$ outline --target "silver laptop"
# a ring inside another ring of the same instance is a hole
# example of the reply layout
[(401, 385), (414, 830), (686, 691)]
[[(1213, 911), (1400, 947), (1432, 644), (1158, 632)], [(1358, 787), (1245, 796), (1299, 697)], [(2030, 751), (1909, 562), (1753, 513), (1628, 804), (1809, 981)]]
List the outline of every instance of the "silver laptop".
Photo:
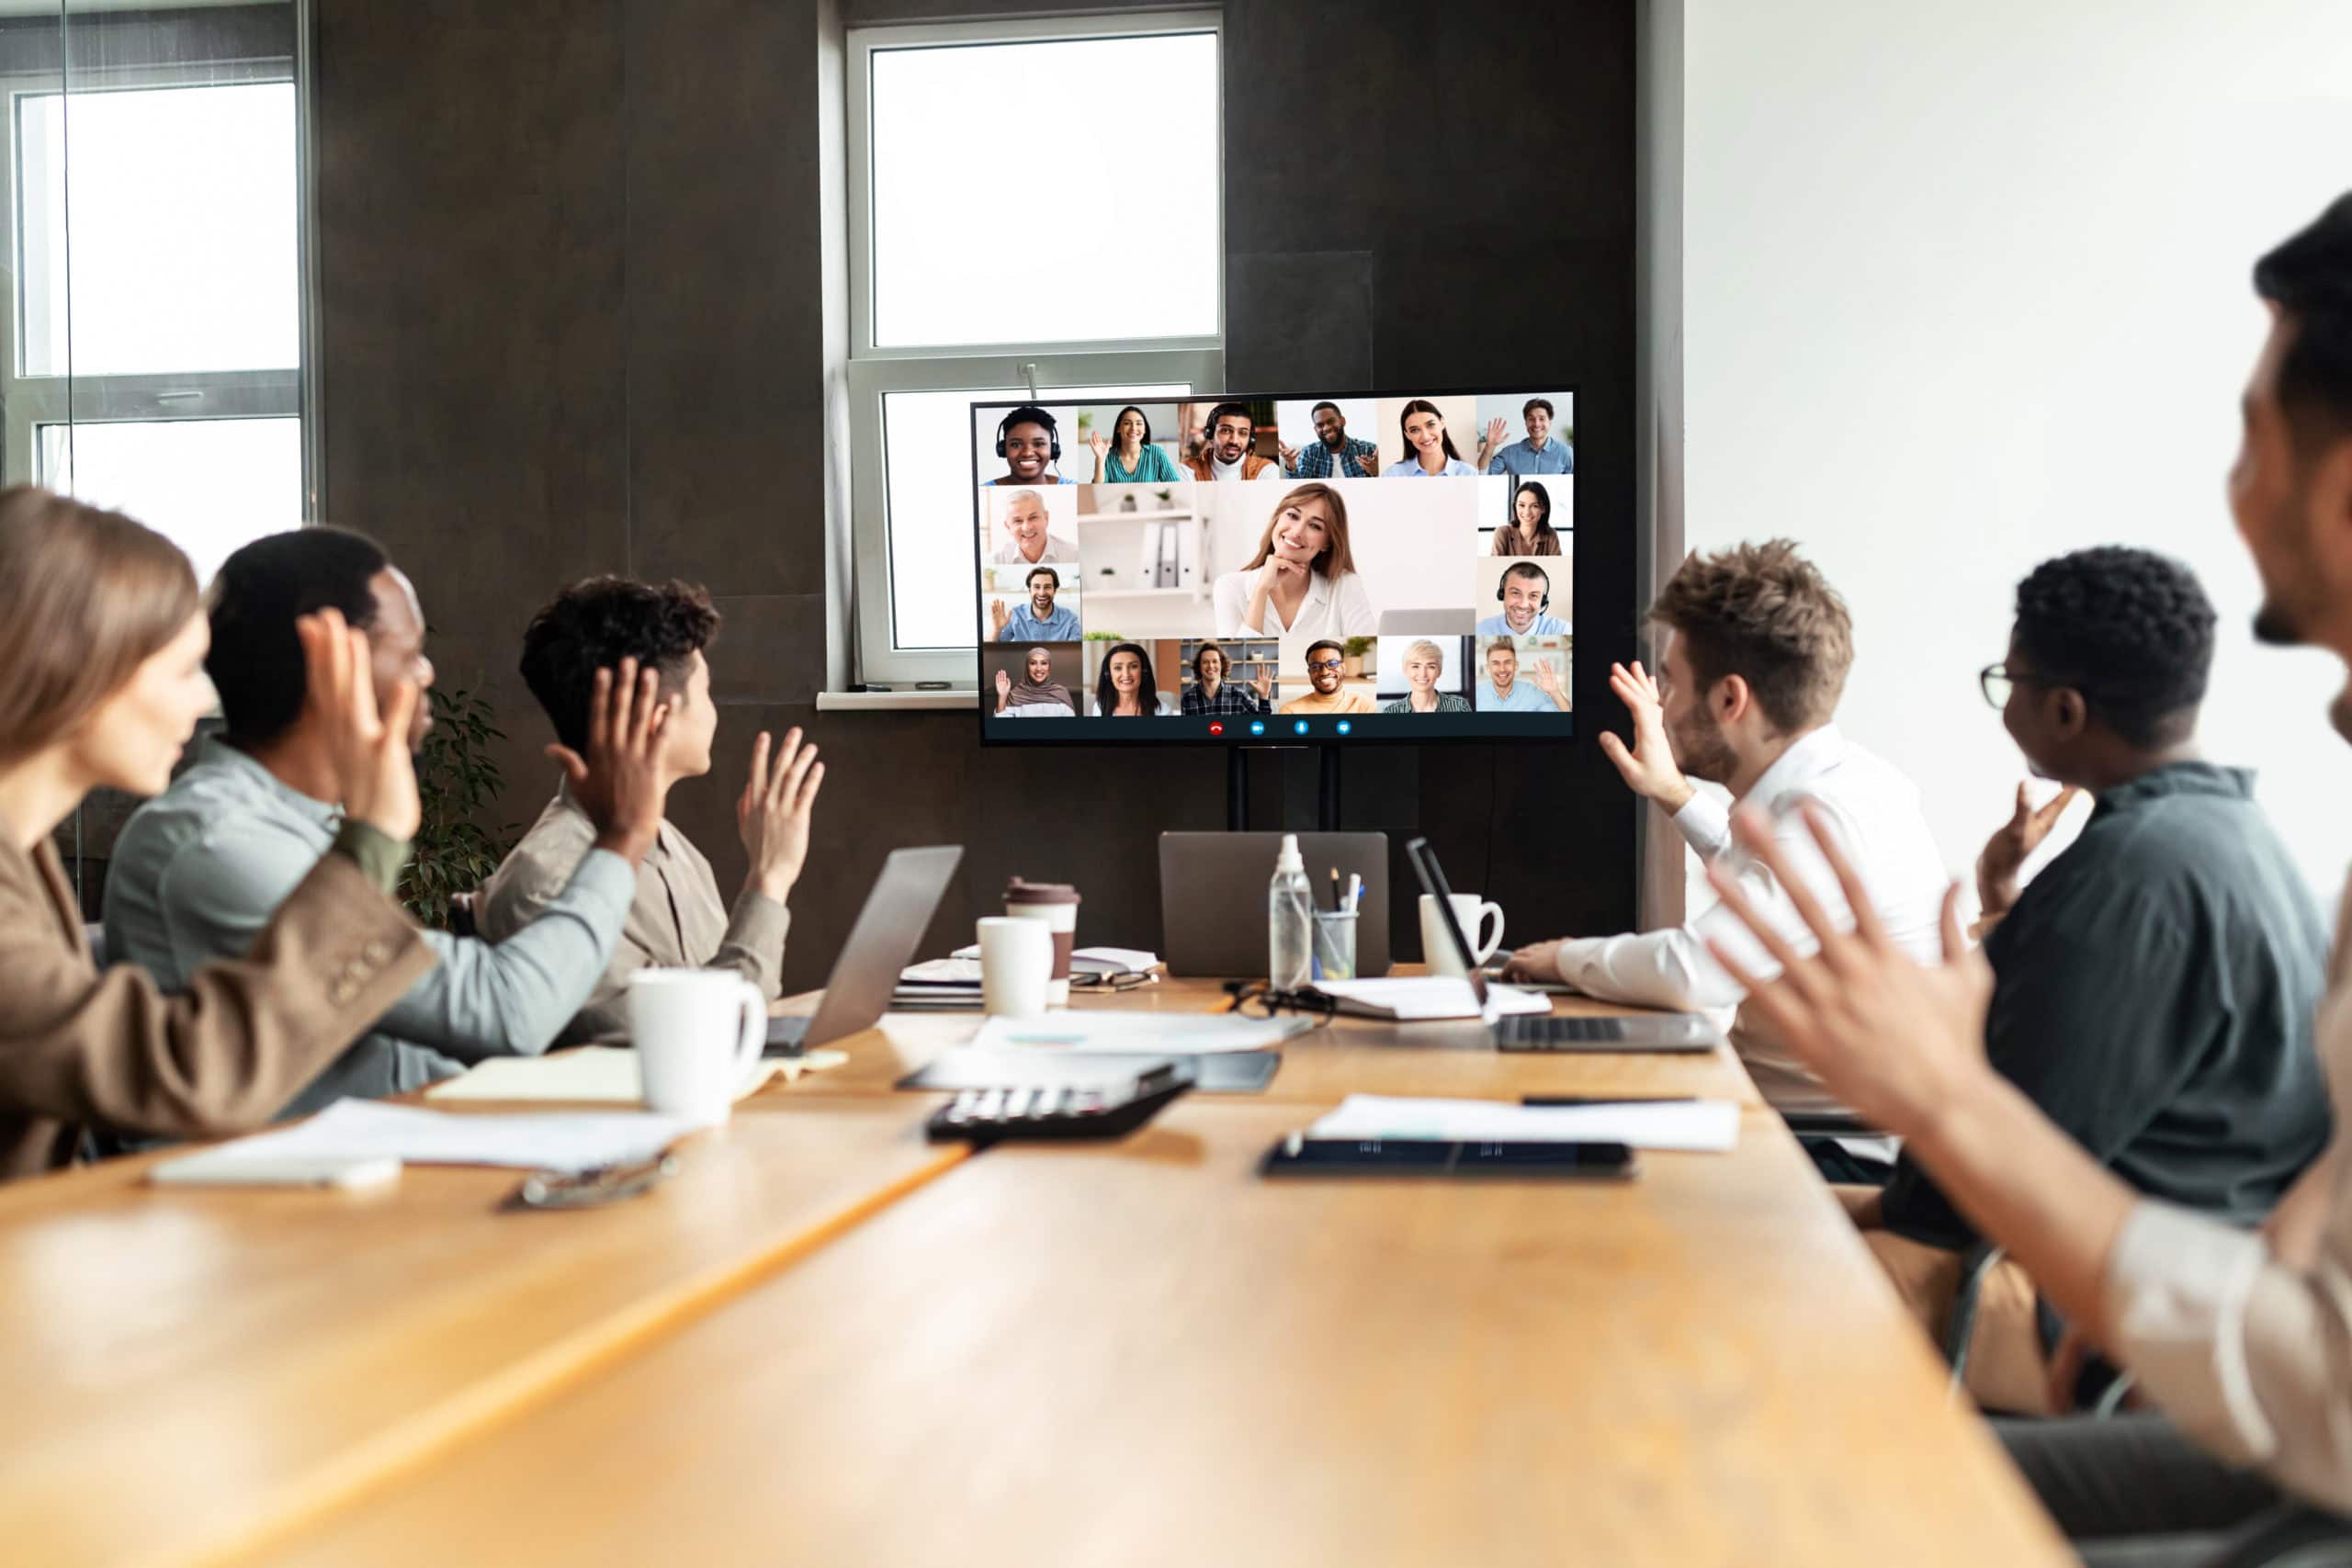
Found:
[(813, 1016), (770, 1019), (766, 1055), (792, 1055), (869, 1028), (881, 1018), (892, 997), (900, 974), (914, 954), (964, 852), (960, 845), (899, 849), (890, 853), (832, 967), (819, 1006)]
[[(1267, 891), (1284, 834), (1278, 832), (1170, 832), (1159, 838), (1164, 958), (1170, 976), (1263, 977), (1268, 966)], [(1304, 832), (1296, 835), (1317, 908), (1329, 908), (1330, 870), (1337, 868), (1343, 886), (1351, 874), (1363, 875), (1364, 886), (1356, 925), (1356, 973), (1366, 977), (1383, 976), (1390, 967), (1387, 837), (1380, 832)]]
[[(1632, 1054), (1702, 1052), (1713, 1049), (1723, 1039), (1711, 1020), (1702, 1014), (1634, 1014), (1606, 1017), (1572, 1017), (1513, 1014), (1497, 1018), (1488, 1025), (1498, 1049), (1511, 1052)], [(1453, 908), (1450, 886), (1425, 839), (1415, 838), (1406, 847), (1423, 891), (1434, 898), (1443, 924), (1483, 1012), (1487, 1011), (1487, 984)]]

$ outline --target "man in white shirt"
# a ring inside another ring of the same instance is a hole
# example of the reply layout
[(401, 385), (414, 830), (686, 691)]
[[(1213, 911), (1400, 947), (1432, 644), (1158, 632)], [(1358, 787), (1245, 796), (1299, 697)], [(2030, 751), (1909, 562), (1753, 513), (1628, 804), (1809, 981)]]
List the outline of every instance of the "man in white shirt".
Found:
[[(1977, 1228), (2027, 1269), (2049, 1305), (2073, 1326), (2052, 1360), (2052, 1392), (2071, 1394), (2084, 1348), (2101, 1347), (2162, 1415), (2025, 1424), (2002, 1433), (2061, 1526), (2101, 1562), (2287, 1562), (2278, 1548), (2320, 1534), (2333, 1546), (2295, 1562), (2343, 1562), (2352, 1506), (2352, 1158), (2343, 1147), (2352, 1111), (2352, 894), (2349, 887), (2314, 1034), (2334, 1103), (2335, 1140), (2256, 1233), (2140, 1195), (2063, 1133), (1988, 1062), (1984, 1040), (1993, 976), (1959, 933), (1956, 889), (1945, 907), (1942, 961), (1922, 963), (1868, 919), (1857, 929), (1838, 910), (1808, 909), (1810, 955), (1780, 940), (1778, 923), (1718, 879), (1728, 909), (1749, 921), (1782, 969), (1775, 981), (1758, 979), (1747, 1002), (1838, 1094), (1892, 1132)], [(2266, 591), (2255, 631), (2265, 642), (2322, 645), (2352, 664), (2352, 194), (2256, 265), (2255, 288), (2272, 310), (2268, 334), (2242, 400), (2243, 442), (2229, 480), (2229, 502)], [(1736, 831), (1769, 865), (1786, 864), (1785, 848), (1761, 821), (1743, 819)], [(2334, 727), (2352, 739), (2352, 684), (2332, 705)]]
[[(1937, 918), (1947, 877), (1912, 784), (1891, 766), (1844, 737), (1831, 721), (1851, 660), (1850, 619), (1838, 593), (1789, 541), (1780, 540), (1687, 558), (1648, 613), (1665, 635), (1657, 681), (1639, 665), (1612, 667), (1611, 687), (1634, 716), (1634, 747), (1604, 731), (1600, 745), (1635, 792), (1656, 802), (1702, 859), (1731, 867), (1755, 903), (1793, 936), (1804, 929), (1774, 875), (1730, 850), (1728, 810), (1690, 781), (1709, 782), (1776, 818), (1783, 837), (1804, 838), (1804, 826), (1785, 808), (1802, 797), (1819, 801), (1861, 870), (1878, 916), (1908, 952), (1924, 958), (1937, 951)], [(1706, 952), (1706, 938), (1734, 939), (1739, 928), (1713, 909), (1679, 927), (1643, 933), (1547, 942), (1514, 953), (1506, 970), (1510, 977), (1564, 982), (1600, 998), (1684, 1010), (1737, 1006), (1746, 993)], [(1830, 1109), (1834, 1103), (1758, 1019), (1742, 1008), (1730, 1036), (1769, 1101), (1782, 1109)], [(1804, 874), (1827, 899), (1838, 890), (1815, 861)]]
[(1047, 561), (1075, 564), (1080, 559), (1076, 544), (1050, 534), (1048, 508), (1038, 491), (1023, 489), (1013, 491), (1003, 499), (1000, 523), (1007, 537), (992, 555), (994, 565), (1027, 564), (1032, 566)]

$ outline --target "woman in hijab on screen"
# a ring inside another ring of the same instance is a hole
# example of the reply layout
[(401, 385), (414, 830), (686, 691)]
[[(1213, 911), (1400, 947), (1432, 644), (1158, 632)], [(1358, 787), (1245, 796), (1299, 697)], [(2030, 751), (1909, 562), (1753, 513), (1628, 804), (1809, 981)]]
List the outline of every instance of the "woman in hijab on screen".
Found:
[(997, 715), (1007, 716), (1076, 716), (1077, 708), (1067, 687), (1053, 679), (1052, 654), (1046, 647), (1040, 645), (1030, 648), (1025, 657), (1023, 680), (1015, 683), (1007, 671), (1000, 670), (996, 673)]

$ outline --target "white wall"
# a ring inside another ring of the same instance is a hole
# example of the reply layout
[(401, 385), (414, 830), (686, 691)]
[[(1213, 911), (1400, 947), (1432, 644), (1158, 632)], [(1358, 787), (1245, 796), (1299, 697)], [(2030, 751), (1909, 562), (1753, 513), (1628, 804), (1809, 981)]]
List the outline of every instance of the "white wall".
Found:
[(2352, 759), (2324, 716), (2343, 675), (2330, 658), (2254, 647), (2246, 626), (2259, 593), (2222, 496), (2237, 434), (2236, 400), (2266, 322), (2247, 280), (2253, 260), (2352, 184), (2352, 6), (2342, 0), (1685, 0), (1683, 302), (1688, 544), (1695, 549), (1779, 534), (1801, 539), (1847, 596), (1857, 618), (1858, 660), (1840, 721), (1917, 781), (1947, 861), (1965, 868), (2009, 804), (2022, 764), (1973, 678), (2004, 651), (2015, 582), (2041, 558), (2092, 543), (2126, 542), (2175, 553), (2197, 570), (2222, 613), (2222, 635), (2203, 732), (2209, 755), (2261, 770), (2260, 795), (2328, 907), (2352, 853)]

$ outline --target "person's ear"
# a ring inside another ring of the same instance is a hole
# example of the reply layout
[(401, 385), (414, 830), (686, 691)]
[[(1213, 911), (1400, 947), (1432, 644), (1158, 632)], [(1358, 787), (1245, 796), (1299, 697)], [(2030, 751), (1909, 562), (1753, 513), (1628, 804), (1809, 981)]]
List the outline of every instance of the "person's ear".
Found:
[(2060, 741), (2070, 741), (2079, 739), (2087, 728), (2089, 722), (2086, 702), (2080, 692), (2069, 687), (2058, 687), (2044, 694), (2045, 717), (2052, 739)]
[(1720, 680), (1710, 694), (1710, 704), (1719, 723), (1725, 725), (1735, 724), (1750, 710), (1754, 695), (1743, 677), (1733, 673)]

